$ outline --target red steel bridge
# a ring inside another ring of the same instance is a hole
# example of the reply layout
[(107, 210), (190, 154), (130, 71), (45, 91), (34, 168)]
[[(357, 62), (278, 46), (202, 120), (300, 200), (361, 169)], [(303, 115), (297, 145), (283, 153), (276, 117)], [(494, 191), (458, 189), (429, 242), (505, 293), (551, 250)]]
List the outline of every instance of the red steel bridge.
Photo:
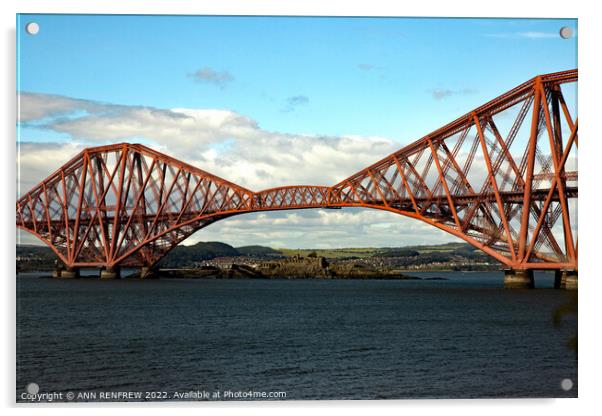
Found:
[(575, 219), (578, 193), (576, 160), (578, 141), (577, 111), (565, 102), (566, 89), (572, 88), (576, 101), (577, 69), (537, 76), (340, 182), (331, 186), (286, 186), (255, 192), (142, 145), (124, 143), (85, 149), (20, 198), (16, 204), (16, 226), (35, 235), (50, 247), (69, 270), (85, 267), (102, 268), (107, 276), (121, 267), (151, 267), (177, 245), (198, 230), (224, 218), (252, 212), (312, 208), (363, 207), (389, 211), (424, 222), (458, 237), (496, 259), (509, 269), (523, 273), (539, 268), (577, 272), (577, 243)]

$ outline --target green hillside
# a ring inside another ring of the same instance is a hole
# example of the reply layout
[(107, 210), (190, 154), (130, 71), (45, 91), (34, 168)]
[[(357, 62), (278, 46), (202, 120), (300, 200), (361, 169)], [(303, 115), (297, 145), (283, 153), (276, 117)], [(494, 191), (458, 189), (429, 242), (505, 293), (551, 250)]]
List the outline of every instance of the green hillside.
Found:
[(162, 267), (178, 267), (183, 265), (192, 263), (197, 261), (208, 260), (218, 257), (239, 256), (239, 252), (233, 247), (225, 243), (217, 242), (201, 242), (188, 246), (181, 245), (176, 247), (163, 258), (158, 264)]
[(256, 245), (247, 246), (237, 247), (236, 250), (241, 254), (239, 255), (255, 257), (260, 256), (282, 256), (282, 252), (273, 249), (269, 247), (262, 246)]

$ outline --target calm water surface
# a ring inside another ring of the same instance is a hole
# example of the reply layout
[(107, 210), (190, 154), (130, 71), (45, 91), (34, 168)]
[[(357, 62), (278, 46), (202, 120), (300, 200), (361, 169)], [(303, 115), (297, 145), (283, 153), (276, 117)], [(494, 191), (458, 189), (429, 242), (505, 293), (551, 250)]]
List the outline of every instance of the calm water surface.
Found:
[[(570, 301), (574, 293), (553, 289), (553, 274), (536, 274), (536, 290), (504, 290), (502, 272), (469, 273), (465, 272), (412, 273), (422, 277), (444, 276), (450, 280), (395, 281), (385, 280), (134, 280), (102, 281), (95, 279), (56, 280), (21, 274), (17, 279), (17, 401), (30, 381), (38, 384), (42, 392), (136, 391), (140, 392), (241, 391), (286, 392), (286, 399), (369, 399), (505, 397), (577, 397), (577, 362), (575, 353), (566, 345), (577, 330), (576, 317), (566, 318), (561, 326), (555, 326), (552, 320), (554, 309)], [(575, 384), (569, 392), (560, 388), (561, 380), (569, 378)]]

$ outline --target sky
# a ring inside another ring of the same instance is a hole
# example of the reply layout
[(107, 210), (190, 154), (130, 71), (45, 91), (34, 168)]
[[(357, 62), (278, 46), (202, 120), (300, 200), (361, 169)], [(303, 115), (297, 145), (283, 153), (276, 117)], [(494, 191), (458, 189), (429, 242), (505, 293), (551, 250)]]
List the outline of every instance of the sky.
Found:
[[(577, 36), (562, 40), (558, 30), (567, 25), (578, 36), (576, 19), (471, 19), (169, 16), (19, 15), (17, 19), (18, 159), (18, 192), (24, 193), (85, 147), (125, 141), (142, 143), (253, 190), (296, 184), (332, 185), (536, 75), (577, 68)], [(253, 244), (297, 248), (396, 246), (459, 241), (454, 237), (423, 223), (386, 212), (356, 209), (287, 211), (243, 215), (220, 221), (194, 234), (184, 244), (200, 241), (221, 241), (237, 246)], [(36, 35), (27, 34), (24, 26), (35, 21), (40, 29)], [(22, 234), (22, 243), (34, 243), (36, 239)]]

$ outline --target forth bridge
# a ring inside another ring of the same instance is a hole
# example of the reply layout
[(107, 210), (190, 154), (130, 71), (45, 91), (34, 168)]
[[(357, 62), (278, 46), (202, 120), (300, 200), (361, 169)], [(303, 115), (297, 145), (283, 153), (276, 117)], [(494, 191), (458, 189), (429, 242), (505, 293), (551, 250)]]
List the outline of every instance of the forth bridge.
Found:
[(505, 287), (533, 287), (533, 270), (555, 270), (557, 287), (573, 288), (577, 286), (578, 254), (576, 218), (578, 191), (577, 172), (578, 123), (577, 114), (571, 114), (562, 90), (571, 83), (576, 92), (578, 73), (577, 69), (537, 76), (490, 101), (368, 167), (331, 186), (287, 186), (258, 191), (250, 190), (139, 144), (122, 143), (85, 149), (16, 201), (16, 226), (34, 235), (51, 248), (65, 266), (55, 272), (55, 277), (78, 277), (80, 268), (99, 268), (101, 278), (119, 278), (121, 268), (141, 267), (141, 276), (148, 276), (156, 263), (172, 249), (195, 232), (219, 220), (244, 213), (295, 209), (361, 207), (388, 211), (424, 222), (457, 237), (499, 261), (505, 267)]

